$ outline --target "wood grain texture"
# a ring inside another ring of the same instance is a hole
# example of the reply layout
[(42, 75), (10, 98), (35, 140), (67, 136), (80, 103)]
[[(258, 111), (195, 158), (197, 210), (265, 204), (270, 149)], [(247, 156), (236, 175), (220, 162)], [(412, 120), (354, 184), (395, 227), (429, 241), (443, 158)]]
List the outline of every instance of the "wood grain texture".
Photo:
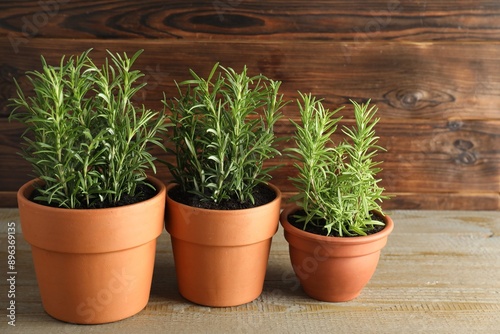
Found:
[(294, 40), (334, 40), (364, 42), (368, 40), (441, 41), (481, 41), (498, 40), (500, 33), (500, 5), (494, 1), (444, 1), (424, 2), (391, 0), (385, 1), (294, 1), (219, 0), (207, 1), (162, 1), (158, 0), (134, 1), (100, 1), (88, 2), (81, 0), (70, 1), (66, 0), (33, 1), (17, 1), (14, 5), (8, 2), (0, 3), (0, 34), (8, 36), (12, 39), (37, 37), (48, 38), (64, 38), (68, 36), (81, 39), (89, 38), (102, 39), (230, 39), (236, 36), (240, 39), (259, 40), (281, 39)]
[[(169, 98), (176, 95), (175, 82), (189, 78), (189, 68), (206, 76), (215, 62), (240, 70), (246, 64), (251, 73), (262, 73), (274, 79), (283, 81), (282, 92), (289, 101), (298, 97), (297, 91), (310, 92), (324, 99), (326, 104), (332, 108), (348, 105), (342, 115), (352, 118), (352, 110), (349, 106), (349, 99), (362, 100), (372, 99), (379, 106), (381, 118), (398, 120), (433, 119), (448, 119), (457, 122), (463, 119), (500, 119), (498, 108), (500, 104), (500, 78), (495, 74), (499, 72), (500, 44), (399, 43), (389, 42), (380, 43), (314, 42), (289, 43), (281, 42), (204, 41), (162, 40), (121, 41), (38, 39), (33, 39), (14, 55), (9, 42), (6, 38), (0, 38), (0, 73), (4, 73), (0, 79), (1, 99), (0, 111), (4, 116), (8, 114), (7, 98), (14, 95), (13, 76), (21, 81), (22, 87), (26, 87), (23, 77), (26, 71), (40, 68), (40, 57), (42, 53), (49, 63), (57, 65), (62, 55), (78, 54), (90, 48), (94, 48), (92, 55), (98, 63), (106, 56), (105, 49), (132, 54), (139, 49), (145, 50), (136, 64), (145, 74), (144, 80), (149, 84), (138, 100), (153, 108), (162, 108), (163, 91)], [(286, 110), (287, 117), (297, 117), (297, 108), (292, 103)]]
[[(62, 55), (76, 54), (93, 47), (93, 58), (99, 63), (105, 55), (105, 50), (132, 53), (139, 49), (145, 50), (137, 64), (148, 84), (135, 101), (156, 109), (162, 108), (163, 92), (169, 99), (177, 94), (174, 82), (186, 79), (190, 68), (205, 76), (215, 62), (237, 69), (247, 65), (251, 73), (262, 73), (274, 79), (283, 81), (281, 92), (292, 102), (284, 108), (284, 119), (277, 126), (278, 137), (289, 136), (293, 131), (286, 118), (298, 119), (297, 91), (310, 92), (321, 98), (330, 109), (346, 106), (340, 113), (348, 123), (353, 119), (349, 98), (361, 102), (370, 99), (379, 107), (378, 116), (382, 119), (377, 133), (381, 138), (379, 142), (389, 150), (380, 155), (384, 170), (380, 176), (387, 191), (402, 195), (384, 205), (390, 208), (448, 209), (452, 208), (500, 210), (500, 75), (500, 3), (495, 1), (442, 1), (426, 2), (404, 1), (272, 1), (263, 3), (252, 0), (176, 1), (122, 1), (44, 0), (36, 1), (0, 2), (0, 178), (1, 206), (12, 205), (16, 189), (28, 179), (31, 168), (17, 155), (22, 127), (5, 120), (11, 109), (7, 98), (14, 96), (14, 78), (26, 89), (25, 71), (40, 68), (40, 55), (44, 55), (50, 63), (57, 63)], [(275, 183), (288, 195), (295, 191), (287, 178), (294, 173), (288, 158), (271, 163), (283, 163), (284, 167), (274, 174)], [(160, 176), (166, 180), (171, 179), (165, 167), (159, 167)], [(164, 160), (173, 158), (158, 152)]]
[[(178, 293), (169, 235), (165, 231), (159, 238), (150, 300), (146, 308), (134, 317), (107, 325), (87, 327), (63, 323), (49, 317), (42, 308), (29, 248), (22, 235), (16, 209), (0, 209), (0, 240), (2, 245), (6, 244), (7, 222), (15, 222), (17, 227), (16, 236), (16, 284), (17, 328), (7, 328), (5, 321), (0, 325), (4, 333), (13, 333), (21, 328), (23, 333), (58, 332), (80, 332), (90, 330), (97, 333), (137, 333), (147, 328), (148, 333), (262, 333), (294, 333), (327, 332), (352, 333), (395, 333), (408, 332), (465, 333), (497, 333), (500, 329), (500, 282), (497, 277), (500, 270), (500, 218), (496, 212), (442, 211), (395, 211), (389, 212), (395, 223), (395, 228), (383, 250), (376, 273), (358, 298), (351, 302), (341, 303), (318, 302), (307, 297), (298, 285), (289, 262), (288, 249), (281, 226), (273, 239), (263, 293), (257, 300), (242, 306), (226, 308), (213, 308), (198, 306), (183, 299)], [(6, 259), (6, 247), (1, 247), (0, 258)], [(1, 280), (0, 284), (2, 291), (7, 291), (6, 280)]]

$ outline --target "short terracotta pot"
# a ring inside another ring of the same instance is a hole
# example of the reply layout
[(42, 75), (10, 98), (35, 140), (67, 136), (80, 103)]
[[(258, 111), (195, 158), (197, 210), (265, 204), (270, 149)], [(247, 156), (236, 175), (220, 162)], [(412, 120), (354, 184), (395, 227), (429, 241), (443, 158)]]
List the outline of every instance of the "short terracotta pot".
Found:
[(286, 208), (281, 214), (280, 220), (284, 230), (284, 235), (289, 244), (290, 259), (295, 273), (299, 280), (305, 292), (311, 297), (318, 300), (332, 302), (340, 302), (352, 300), (357, 297), (371, 278), (375, 271), (379, 260), (381, 249), (386, 245), (388, 236), (393, 230), (393, 220), (388, 216), (382, 216), (386, 225), (383, 230), (373, 235), (354, 237), (331, 237), (323, 236), (304, 231), (295, 227), (289, 223), (288, 216), (299, 210), (298, 206), (294, 205)]
[(197, 208), (182, 204), (171, 199), (168, 195), (168, 191), (177, 185), (169, 185), (167, 189), (167, 207), (166, 230), (170, 233), (174, 257), (179, 292), (185, 298), (190, 301), (201, 305), (219, 307), (234, 306), (250, 302), (258, 297), (262, 293), (264, 281), (272, 239), (278, 228), (281, 199), (281, 193), (275, 186), (269, 185), (277, 195), (272, 202), (255, 208), (236, 210), (211, 210)]
[(82, 324), (96, 324), (117, 321), (131, 316), (142, 310), (148, 302), (151, 286), (156, 246), (156, 240), (163, 230), (166, 186), (154, 177), (147, 178), (159, 191), (153, 198), (139, 203), (115, 208), (95, 209), (72, 209), (56, 208), (37, 204), (29, 200), (30, 195), (34, 189), (32, 180), (22, 186), (18, 192), (18, 202), (22, 232), (26, 240), (31, 246), (34, 265), (43, 306), (46, 312), (53, 317), (66, 322)]

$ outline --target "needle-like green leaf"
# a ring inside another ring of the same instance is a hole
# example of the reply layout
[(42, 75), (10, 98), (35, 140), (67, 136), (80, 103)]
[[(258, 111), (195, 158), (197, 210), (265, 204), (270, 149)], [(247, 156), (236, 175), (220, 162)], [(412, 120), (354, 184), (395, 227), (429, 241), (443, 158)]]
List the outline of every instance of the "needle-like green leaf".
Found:
[(167, 164), (177, 183), (182, 186), (183, 191), (197, 195), (202, 200), (218, 203), (230, 199), (246, 202), (254, 202), (253, 191), (256, 185), (269, 181), (270, 177), (269, 173), (272, 169), (264, 168), (264, 162), (280, 154), (275, 147), (276, 139), (274, 132), (274, 126), (281, 116), (280, 110), (285, 104), (282, 97), (278, 93), (280, 82), (271, 80), (262, 75), (248, 76), (246, 66), (240, 74), (233, 69), (215, 64), (206, 80), (191, 70), (192, 79), (183, 82), (177, 86), (180, 96), (172, 102), (163, 101), (171, 113), (168, 118), (173, 125), (172, 138), (176, 148), (169, 150), (176, 156), (177, 165)]
[(98, 202), (105, 202), (112, 206), (125, 194), (134, 195), (137, 185), (145, 183), (145, 172), (147, 168), (154, 168), (154, 158), (149, 152), (150, 144), (165, 148), (158, 135), (166, 131), (166, 117), (163, 112), (156, 112), (132, 104), (132, 97), (146, 84), (137, 80), (143, 76), (138, 70), (130, 70), (142, 51), (138, 51), (130, 58), (125, 54), (114, 54), (108, 51), (111, 63), (107, 58), (101, 68), (96, 66), (89, 56), (91, 49), (75, 57), (62, 57), (58, 66), (49, 65), (42, 56), (42, 71), (26, 72), (34, 92), (33, 96), (26, 97), (20, 86), (16, 83), (17, 97), (10, 99), (14, 108), (10, 118), (19, 120), (29, 127), (24, 136), (25, 141), (22, 154), (32, 165), (36, 176), (41, 178), (46, 184), (38, 189), (38, 199), (52, 205), (72, 208), (95, 207)]
[(375, 135), (374, 127), (378, 121), (374, 116), (377, 110), (375, 106), (369, 107), (369, 103), (359, 104), (353, 101), (356, 126), (349, 128), (343, 125), (342, 132), (347, 136), (343, 142), (335, 143), (332, 138), (341, 119), (334, 116), (340, 109), (333, 111), (326, 110), (321, 101), (312, 96), (300, 93), (299, 109), (301, 114), (301, 123), (291, 120), (296, 129), (295, 138), (296, 147), (288, 148), (289, 156), (298, 161), (294, 165), (297, 169), (299, 175), (290, 178), (300, 193), (292, 198), (305, 210), (305, 215), (298, 217), (298, 221), (303, 223), (304, 229), (310, 224), (323, 227), (326, 231), (326, 235), (346, 236), (365, 235), (377, 225), (384, 224), (371, 218), (374, 210), (382, 212), (379, 203), (388, 196), (381, 195), (384, 189), (378, 185), (379, 180), (374, 177), (382, 169), (375, 167), (381, 163), (372, 161), (378, 151), (383, 149), (376, 144), (378, 139)]

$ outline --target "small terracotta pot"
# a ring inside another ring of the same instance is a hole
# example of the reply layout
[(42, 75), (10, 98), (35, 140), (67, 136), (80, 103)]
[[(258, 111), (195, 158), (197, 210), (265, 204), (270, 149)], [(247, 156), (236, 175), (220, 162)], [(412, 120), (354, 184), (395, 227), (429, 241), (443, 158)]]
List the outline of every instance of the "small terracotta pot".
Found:
[(163, 228), (166, 188), (162, 182), (150, 176), (148, 180), (157, 188), (158, 192), (154, 197), (142, 202), (121, 207), (100, 209), (72, 209), (56, 208), (37, 204), (29, 200), (30, 195), (34, 189), (32, 180), (22, 186), (18, 192), (18, 202), (22, 232), (27, 242), (31, 245), (33, 260), (43, 306), (46, 312), (54, 318), (71, 323), (86, 324), (94, 324), (112, 322), (132, 316), (142, 310), (148, 302), (151, 286), (157, 238), (162, 232)]
[(328, 237), (310, 233), (295, 227), (289, 223), (288, 216), (299, 210), (298, 206), (294, 205), (286, 208), (281, 214), (280, 220), (283, 227), (285, 237), (289, 244), (290, 259), (294, 270), (305, 292), (311, 297), (321, 301), (336, 302), (348, 301), (357, 297), (371, 278), (376, 269), (380, 255), (380, 251), (386, 244), (388, 236), (393, 230), (393, 220), (388, 216), (382, 216), (386, 225), (383, 230), (373, 235), (354, 237)]
[(269, 185), (275, 192), (277, 196), (272, 202), (255, 208), (236, 210), (211, 210), (197, 208), (182, 204), (171, 199), (168, 195), (168, 191), (177, 185), (169, 185), (167, 189), (167, 207), (166, 228), (171, 236), (179, 292), (185, 298), (200, 305), (220, 307), (241, 305), (256, 299), (262, 292), (272, 238), (278, 228), (281, 197), (281, 193), (276, 187)]

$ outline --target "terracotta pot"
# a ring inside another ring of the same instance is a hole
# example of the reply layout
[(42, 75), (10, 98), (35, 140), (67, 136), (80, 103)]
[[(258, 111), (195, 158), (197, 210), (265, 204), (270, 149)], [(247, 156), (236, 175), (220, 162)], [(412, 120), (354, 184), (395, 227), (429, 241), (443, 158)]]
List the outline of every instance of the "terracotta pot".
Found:
[(196, 208), (176, 202), (168, 196), (168, 191), (176, 185), (170, 185), (167, 189), (167, 209), (166, 228), (171, 236), (179, 292), (185, 298), (200, 305), (220, 307), (241, 305), (256, 299), (262, 292), (272, 238), (278, 227), (281, 198), (281, 193), (276, 187), (269, 185), (275, 192), (277, 196), (272, 202), (255, 208), (239, 210), (212, 210)]
[(54, 318), (68, 322), (82, 324), (94, 324), (112, 322), (132, 316), (142, 310), (148, 302), (151, 286), (157, 237), (162, 233), (164, 217), (166, 186), (156, 178), (147, 178), (158, 190), (158, 194), (146, 201), (121, 207), (100, 209), (73, 209), (55, 208), (34, 203), (28, 199), (34, 189), (32, 180), (22, 186), (17, 194), (22, 232), (26, 240), (31, 246), (34, 265), (43, 306), (46, 312)]
[(354, 237), (328, 237), (307, 232), (295, 227), (288, 222), (288, 216), (300, 208), (294, 205), (287, 208), (281, 213), (280, 220), (283, 227), (285, 237), (289, 244), (290, 259), (294, 270), (305, 292), (311, 297), (321, 301), (336, 302), (348, 301), (356, 298), (375, 272), (380, 255), (380, 251), (386, 244), (388, 236), (393, 230), (393, 220), (388, 216), (383, 217), (386, 225), (383, 230), (373, 235)]

